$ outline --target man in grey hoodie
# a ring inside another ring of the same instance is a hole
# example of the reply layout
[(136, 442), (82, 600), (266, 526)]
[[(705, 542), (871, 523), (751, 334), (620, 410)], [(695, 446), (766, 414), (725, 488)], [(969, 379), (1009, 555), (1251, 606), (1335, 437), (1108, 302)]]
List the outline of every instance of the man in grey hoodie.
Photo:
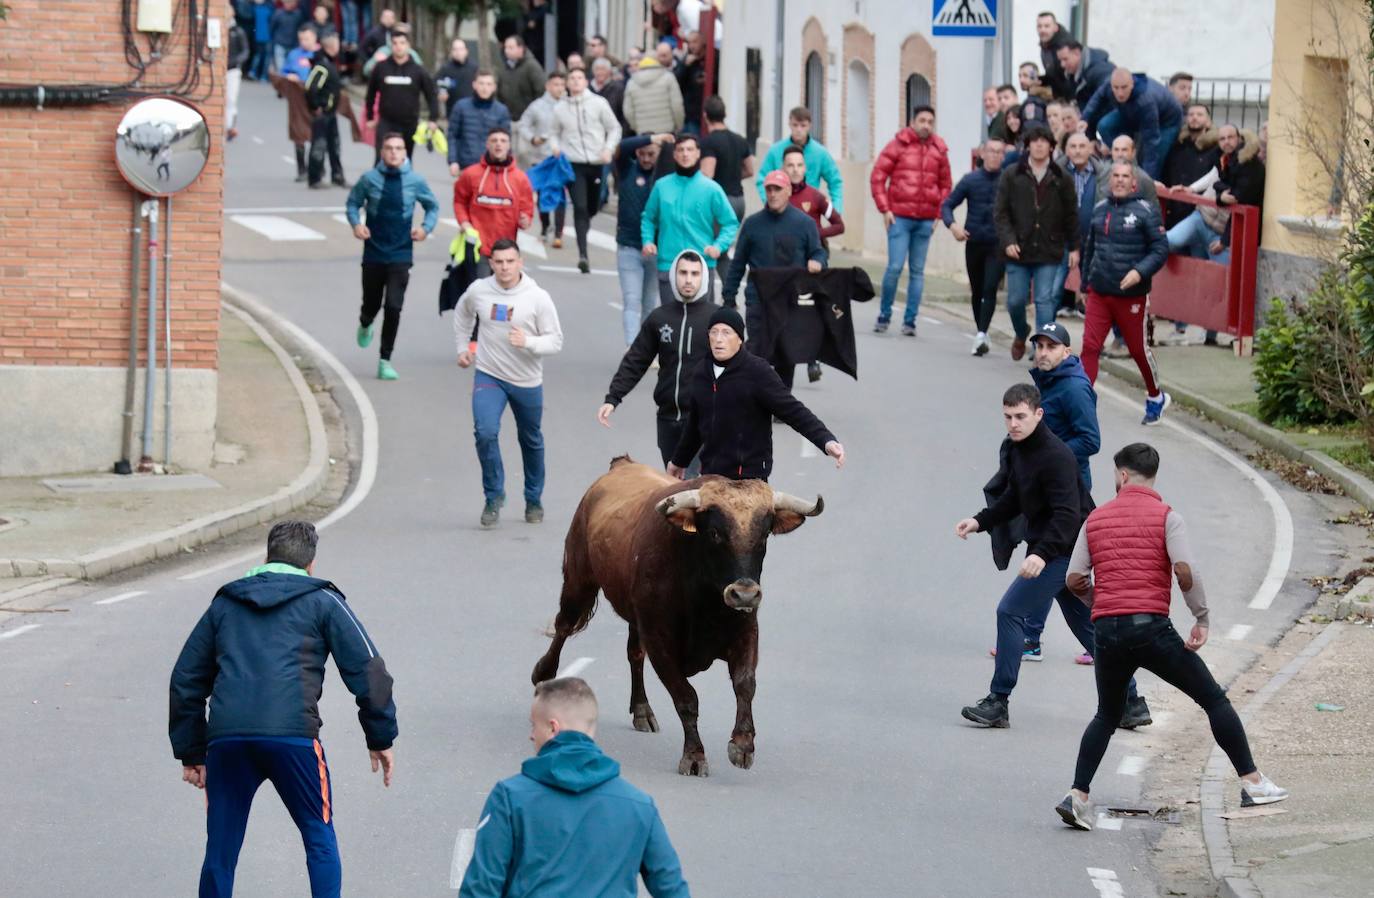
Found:
[(635, 339), (624, 355), (597, 415), (598, 421), (609, 429), (611, 414), (657, 360), (659, 367), (658, 381), (654, 389), (654, 400), (657, 407), (657, 441), (665, 466), (679, 443), (687, 419), (688, 385), (693, 372), (709, 354), (709, 321), (716, 308), (705, 291), (705, 266), (703, 256), (692, 250), (683, 250), (674, 260), (670, 283), (674, 302), (654, 308), (644, 320)]

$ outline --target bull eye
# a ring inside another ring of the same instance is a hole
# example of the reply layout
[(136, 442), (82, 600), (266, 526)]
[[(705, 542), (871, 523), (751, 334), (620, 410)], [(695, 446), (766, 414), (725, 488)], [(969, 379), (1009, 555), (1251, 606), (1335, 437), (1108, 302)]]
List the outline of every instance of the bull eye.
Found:
[(720, 544), (724, 543), (725, 539), (723, 532), (717, 527), (711, 527), (708, 532), (710, 538), (713, 543)]

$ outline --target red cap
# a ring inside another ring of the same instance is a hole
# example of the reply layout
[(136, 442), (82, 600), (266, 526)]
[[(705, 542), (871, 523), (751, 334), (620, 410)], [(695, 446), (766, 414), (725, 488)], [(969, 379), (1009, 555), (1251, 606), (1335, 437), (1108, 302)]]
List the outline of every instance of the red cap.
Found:
[(765, 175), (764, 182), (765, 189), (770, 186), (774, 186), (786, 189), (790, 189), (791, 183), (787, 175), (782, 170), (775, 170)]

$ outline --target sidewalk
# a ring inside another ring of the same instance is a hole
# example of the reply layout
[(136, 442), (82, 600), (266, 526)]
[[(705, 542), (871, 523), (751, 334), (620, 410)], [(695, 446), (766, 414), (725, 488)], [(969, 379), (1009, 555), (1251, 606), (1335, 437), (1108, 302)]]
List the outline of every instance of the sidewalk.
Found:
[[(1152, 347), (1164, 387), (1178, 403), (1244, 435), (1268, 449), (1311, 468), (1341, 486), (1350, 498), (1374, 510), (1374, 480), (1340, 463), (1321, 450), (1349, 442), (1321, 433), (1295, 433), (1277, 430), (1254, 418), (1256, 391), (1252, 358), (1237, 356), (1227, 348), (1203, 347), (1200, 328), (1191, 328), (1194, 345)], [(921, 309), (923, 314), (944, 314), (966, 324), (972, 337), (972, 318), (967, 283), (948, 277), (926, 273)], [(838, 250), (831, 257), (831, 266), (853, 266), (865, 269), (880, 293), (884, 261)], [(994, 353), (1008, 353), (1013, 335), (1005, 304), (1005, 295), (1001, 293), (991, 327)], [(1100, 370), (1139, 389), (1143, 384), (1133, 360), (1102, 356)], [(1074, 352), (1081, 350), (1084, 321), (1077, 318), (1061, 318), (1057, 321), (1068, 329), (1074, 341)], [(877, 297), (856, 319), (856, 328), (868, 328), (877, 314)], [(897, 303), (904, 305), (907, 277), (905, 270), (898, 289)], [(1162, 337), (1170, 328), (1168, 322), (1158, 322), (1155, 333)], [(1034, 306), (1029, 306), (1027, 320), (1034, 323)]]
[(226, 305), (222, 311), (215, 460), (207, 470), (164, 475), (76, 474), (66, 477), (0, 479), (0, 517), (9, 523), (0, 532), (0, 591), (8, 601), (53, 584), (54, 578), (95, 578), (187, 550), (242, 529), (262, 523), (310, 502), (324, 486), (330, 473), (325, 429), (317, 400), (289, 356), (257, 323)]

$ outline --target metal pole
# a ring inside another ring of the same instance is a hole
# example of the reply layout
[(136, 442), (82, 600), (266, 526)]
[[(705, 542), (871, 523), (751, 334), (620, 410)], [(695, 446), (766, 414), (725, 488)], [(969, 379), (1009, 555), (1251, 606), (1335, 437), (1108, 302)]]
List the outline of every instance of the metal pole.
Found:
[(114, 467), (115, 474), (131, 474), (133, 469), (131, 462), (133, 447), (133, 426), (137, 389), (136, 385), (138, 364), (138, 315), (142, 235), (141, 216), (142, 198), (136, 192), (133, 196), (132, 223), (129, 328), (129, 349), (127, 365), (125, 397), (122, 421), (121, 455)]
[(705, 41), (705, 54), (704, 65), (705, 83), (703, 93), (703, 108), (698, 125), (704, 135), (709, 130), (704, 111), (705, 101), (715, 94), (716, 72), (718, 62), (714, 39), (716, 15), (714, 8), (701, 11), (699, 27), (701, 36)]
[(158, 200), (154, 198), (146, 201), (142, 208), (143, 215), (149, 219), (148, 234), (149, 275), (148, 280), (148, 296), (147, 351), (144, 398), (144, 414), (141, 457), (138, 470), (146, 472), (152, 470), (154, 394), (156, 369), (157, 335), (156, 320), (157, 316)]
[(544, 46), (543, 50), (546, 72), (551, 73), (557, 70), (558, 66), (557, 40), (558, 23), (557, 0), (554, 0), (547, 5), (548, 11), (545, 17)]
[(776, 44), (774, 78), (774, 141), (781, 139), (783, 134), (784, 74), (785, 46), (785, 19), (784, 0), (776, 0), (775, 16), (776, 28), (775, 36)]
[(1014, 19), (1013, 0), (1003, 0), (998, 9), (998, 29), (1002, 44), (1002, 83), (1015, 83), (1013, 64), (1012, 32), (1011, 23)]
[(172, 196), (167, 196), (164, 222), (163, 265), (164, 288), (163, 292), (164, 312), (163, 319), (165, 335), (164, 373), (164, 466), (170, 466), (172, 439), (172, 344), (170, 291), (170, 277), (172, 236)]

